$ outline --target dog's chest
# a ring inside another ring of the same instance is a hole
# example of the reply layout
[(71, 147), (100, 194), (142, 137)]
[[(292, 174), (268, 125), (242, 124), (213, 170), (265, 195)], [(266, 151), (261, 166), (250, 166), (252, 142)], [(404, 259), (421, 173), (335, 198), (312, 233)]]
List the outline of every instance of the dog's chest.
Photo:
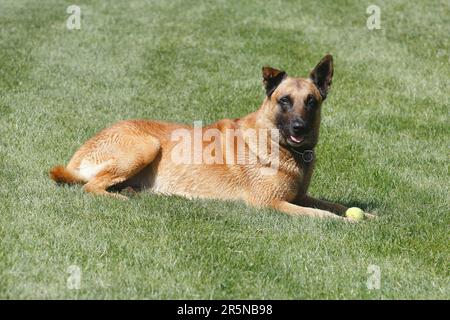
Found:
[(306, 176), (306, 172), (305, 168), (294, 161), (290, 160), (280, 166), (280, 172), (279, 176), (283, 179), (278, 179), (278, 184), (283, 188), (287, 189), (289, 192), (289, 198), (294, 198), (297, 193), (301, 190)]

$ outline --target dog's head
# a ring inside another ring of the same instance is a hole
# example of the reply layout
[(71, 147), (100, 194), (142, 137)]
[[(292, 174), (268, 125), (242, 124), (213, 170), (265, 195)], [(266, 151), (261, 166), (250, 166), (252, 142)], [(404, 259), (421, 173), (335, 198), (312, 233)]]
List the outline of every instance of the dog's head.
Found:
[(331, 55), (326, 55), (310, 73), (308, 78), (297, 78), (288, 76), (284, 71), (279, 70), (269, 67), (263, 67), (263, 81), (267, 96), (264, 105), (267, 117), (271, 124), (279, 130), (280, 136), (280, 144), (290, 148), (301, 149), (312, 149), (317, 144), (320, 121), (320, 110), (322, 102), (325, 100), (332, 81), (333, 71), (333, 60)]

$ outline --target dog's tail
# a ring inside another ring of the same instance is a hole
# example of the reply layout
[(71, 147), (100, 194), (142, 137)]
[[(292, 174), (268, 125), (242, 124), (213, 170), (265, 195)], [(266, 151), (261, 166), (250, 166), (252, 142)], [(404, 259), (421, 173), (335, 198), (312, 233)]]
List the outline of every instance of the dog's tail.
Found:
[(83, 183), (84, 181), (76, 172), (61, 165), (53, 167), (49, 172), (49, 175), (51, 179), (58, 183), (65, 184), (74, 184)]

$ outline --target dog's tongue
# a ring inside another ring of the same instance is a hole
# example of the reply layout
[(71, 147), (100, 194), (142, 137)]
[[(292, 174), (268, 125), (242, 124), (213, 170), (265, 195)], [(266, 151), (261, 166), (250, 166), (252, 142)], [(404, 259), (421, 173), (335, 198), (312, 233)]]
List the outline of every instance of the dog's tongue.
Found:
[(300, 139), (295, 137), (291, 135), (290, 137), (292, 141), (296, 142), (294, 143), (298, 143), (302, 142), (303, 139), (301, 137)]

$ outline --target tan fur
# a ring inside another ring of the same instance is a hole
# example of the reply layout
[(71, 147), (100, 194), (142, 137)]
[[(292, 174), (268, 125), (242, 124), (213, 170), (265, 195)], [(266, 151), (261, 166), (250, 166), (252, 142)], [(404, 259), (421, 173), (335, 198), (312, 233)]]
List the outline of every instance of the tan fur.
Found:
[[(50, 177), (57, 182), (76, 183), (86, 182), (83, 190), (96, 194), (108, 195), (126, 199), (123, 195), (107, 191), (110, 187), (119, 185), (124, 188), (129, 187), (149, 190), (156, 193), (189, 197), (242, 200), (253, 206), (262, 207), (271, 207), (294, 216), (307, 216), (340, 218), (346, 207), (314, 199), (306, 195), (313, 169), (313, 164), (300, 164), (296, 162), (290, 150), (284, 147), (280, 147), (280, 165), (276, 175), (262, 175), (260, 170), (266, 166), (258, 163), (240, 165), (216, 164), (175, 164), (171, 159), (171, 152), (177, 142), (170, 139), (173, 130), (183, 128), (193, 132), (193, 128), (185, 125), (157, 121), (137, 120), (126, 120), (105, 129), (89, 140), (75, 153), (66, 168), (58, 166), (50, 170)], [(203, 128), (204, 131), (211, 128), (217, 128), (221, 133), (221, 142), (224, 159), (228, 152), (237, 151), (228, 149), (225, 134), (226, 129), (243, 129), (252, 128), (258, 130), (275, 128), (276, 101), (279, 96), (288, 93), (294, 96), (296, 100), (303, 101), (307, 94), (312, 94), (321, 102), (320, 92), (309, 79), (294, 78), (288, 77), (276, 88), (271, 97), (266, 97), (259, 110), (240, 119), (224, 119)], [(310, 142), (314, 147), (317, 142), (320, 117), (316, 124), (315, 133)], [(302, 105), (294, 106), (301, 113)], [(204, 149), (211, 142), (203, 142)]]

